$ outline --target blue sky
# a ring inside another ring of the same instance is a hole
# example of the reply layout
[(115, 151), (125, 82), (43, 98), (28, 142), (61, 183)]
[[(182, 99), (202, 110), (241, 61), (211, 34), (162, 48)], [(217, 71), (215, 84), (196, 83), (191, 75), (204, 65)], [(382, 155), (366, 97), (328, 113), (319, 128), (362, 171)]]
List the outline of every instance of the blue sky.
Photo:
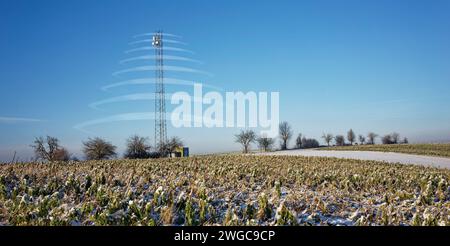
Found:
[[(416, 142), (440, 142), (450, 140), (450, 16), (450, 1), (375, 0), (309, 1), (123, 1), (116, 0), (82, 1), (39, 1), (5, 0), (0, 2), (0, 54), (2, 54), (0, 80), (0, 160), (9, 160), (16, 149), (23, 160), (29, 158), (32, 152), (29, 145), (36, 136), (52, 135), (58, 137), (63, 145), (76, 155), (80, 154), (81, 142), (89, 137), (99, 136), (111, 141), (122, 151), (125, 139), (135, 133), (153, 138), (153, 120), (113, 122), (90, 127), (90, 134), (78, 130), (73, 127), (87, 121), (128, 112), (153, 110), (153, 101), (135, 101), (107, 104), (97, 111), (88, 106), (94, 102), (122, 95), (154, 91), (151, 85), (129, 86), (103, 91), (102, 87), (125, 79), (113, 76), (114, 72), (131, 67), (119, 62), (131, 56), (124, 52), (134, 47), (129, 45), (135, 35), (160, 29), (181, 36), (186, 45), (176, 46), (194, 51), (182, 55), (203, 63), (188, 63), (188, 67), (205, 71), (213, 75), (184, 74), (179, 78), (197, 81), (219, 87), (226, 91), (280, 91), (280, 118), (291, 123), (296, 134), (300, 132), (309, 137), (320, 138), (323, 132), (344, 133), (350, 128), (363, 135), (372, 130), (380, 135), (396, 131)], [(240, 129), (173, 129), (169, 127), (169, 135), (179, 135), (194, 153), (230, 151), (240, 148), (233, 141), (233, 135)], [(167, 91), (172, 92), (189, 89), (185, 87), (168, 86)]]

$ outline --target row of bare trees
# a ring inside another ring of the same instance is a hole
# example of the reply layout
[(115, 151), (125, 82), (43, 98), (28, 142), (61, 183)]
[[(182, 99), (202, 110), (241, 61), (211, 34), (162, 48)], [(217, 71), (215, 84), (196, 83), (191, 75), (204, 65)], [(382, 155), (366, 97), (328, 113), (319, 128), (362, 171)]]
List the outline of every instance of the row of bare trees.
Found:
[[(255, 132), (251, 130), (242, 130), (239, 134), (235, 135), (235, 142), (242, 144), (244, 154), (245, 153), (249, 153), (250, 149), (252, 143), (256, 143), (261, 151), (267, 152), (272, 150), (275, 144), (275, 139), (269, 137), (265, 135), (257, 136)], [(280, 150), (287, 150), (290, 141), (294, 135), (293, 131), (291, 127), (288, 123), (284, 121), (279, 124), (279, 131), (278, 136), (280, 140)], [(295, 148), (312, 148), (319, 147), (319, 142), (314, 139), (309, 139), (299, 134), (296, 140)]]
[[(351, 128), (344, 137), (344, 135), (334, 135), (330, 133), (324, 133), (322, 137), (327, 146), (331, 146), (334, 140), (334, 145), (339, 146), (352, 145), (356, 144), (365, 145), (374, 145), (379, 135), (373, 132), (369, 132), (367, 136), (361, 135), (356, 135), (354, 131)], [(252, 143), (257, 143), (260, 150), (265, 152), (272, 150), (276, 139), (265, 136), (266, 135), (257, 136), (255, 132), (251, 130), (242, 130), (239, 134), (235, 135), (235, 141), (243, 146), (243, 153), (248, 153)], [(286, 122), (281, 122), (279, 125), (279, 132), (278, 136), (280, 140), (280, 150), (287, 150), (289, 142), (292, 138), (294, 134), (290, 125)], [(295, 140), (295, 148), (299, 149), (302, 148), (316, 148), (321, 146), (316, 139), (303, 137), (300, 132)], [(381, 142), (384, 144), (391, 144), (408, 143), (408, 139), (404, 138), (401, 142), (400, 138), (400, 134), (394, 132), (381, 137)]]
[[(346, 138), (342, 135), (338, 135), (334, 136), (333, 134), (329, 133), (323, 133), (322, 138), (327, 145), (327, 146), (331, 146), (333, 139), (334, 141), (336, 146), (342, 146), (346, 145)], [(350, 129), (347, 133), (347, 139), (350, 143), (350, 145), (353, 145), (356, 141), (356, 135), (352, 129)], [(373, 143), (374, 142), (375, 134), (369, 133), (368, 136), (368, 139), (371, 135), (370, 140), (371, 138)], [(359, 139), (362, 143), (366, 141), (364, 136), (360, 135), (359, 134)]]
[(395, 133), (384, 135), (381, 140), (383, 144), (407, 144), (409, 142), (407, 138), (406, 137), (401, 140), (399, 139), (401, 139), (399, 134), (394, 132)]
[[(363, 145), (374, 145), (379, 135), (373, 132), (369, 132), (366, 136), (362, 135), (358, 135), (358, 142), (356, 135), (351, 128), (347, 133), (346, 139), (343, 134), (334, 136), (330, 133), (324, 133), (322, 137), (325, 142), (328, 146), (331, 146), (333, 139), (336, 146), (341, 146), (358, 144)], [(391, 144), (408, 143), (408, 139), (404, 138), (401, 142), (400, 138), (400, 134), (393, 132), (395, 133), (384, 135), (381, 139), (383, 144)], [(345, 143), (347, 138), (349, 144)]]
[[(174, 153), (177, 148), (184, 145), (181, 139), (177, 137), (171, 137), (164, 146), (159, 146), (154, 149), (148, 142), (148, 138), (134, 135), (127, 139), (125, 152), (123, 156), (128, 159), (136, 159), (155, 158), (160, 157), (161, 152), (170, 154)], [(46, 138), (42, 137), (37, 137), (31, 146), (34, 149), (36, 160), (51, 161), (61, 161), (78, 160), (74, 157), (72, 157), (68, 150), (60, 145), (58, 139), (54, 137), (48, 136)], [(87, 160), (96, 160), (111, 159), (117, 157), (117, 147), (110, 142), (98, 137), (94, 138), (90, 138), (82, 143), (83, 147), (82, 151)]]

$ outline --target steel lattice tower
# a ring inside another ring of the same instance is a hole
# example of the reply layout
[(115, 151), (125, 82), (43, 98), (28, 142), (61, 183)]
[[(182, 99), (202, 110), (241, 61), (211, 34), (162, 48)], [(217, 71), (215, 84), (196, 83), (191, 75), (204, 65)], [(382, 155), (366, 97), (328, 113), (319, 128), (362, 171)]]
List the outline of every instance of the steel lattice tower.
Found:
[(165, 103), (165, 97), (164, 74), (163, 51), (163, 35), (162, 31), (158, 31), (153, 35), (153, 39), (152, 45), (155, 49), (155, 83), (155, 123), (155, 146), (163, 157), (167, 153), (165, 146), (167, 142), (166, 110)]

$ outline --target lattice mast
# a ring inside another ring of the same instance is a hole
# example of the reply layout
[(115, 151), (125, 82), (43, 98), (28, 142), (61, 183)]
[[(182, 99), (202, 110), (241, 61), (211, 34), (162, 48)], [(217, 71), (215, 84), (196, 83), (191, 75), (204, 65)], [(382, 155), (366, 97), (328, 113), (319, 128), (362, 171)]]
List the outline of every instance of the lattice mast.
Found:
[(165, 97), (164, 74), (163, 49), (163, 35), (162, 31), (157, 31), (153, 36), (152, 45), (155, 49), (155, 67), (156, 65), (155, 74), (155, 97), (156, 95), (155, 102), (155, 146), (159, 151), (161, 155), (165, 156), (167, 152), (165, 146), (167, 142), (166, 110), (165, 103)]

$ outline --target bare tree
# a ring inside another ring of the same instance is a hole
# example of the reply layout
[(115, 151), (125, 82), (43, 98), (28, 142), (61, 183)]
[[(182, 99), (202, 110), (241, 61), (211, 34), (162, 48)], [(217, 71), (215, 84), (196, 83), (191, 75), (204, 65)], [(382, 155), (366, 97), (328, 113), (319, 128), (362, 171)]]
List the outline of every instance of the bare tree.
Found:
[(86, 157), (86, 159), (91, 160), (99, 160), (112, 158), (116, 156), (116, 146), (113, 145), (109, 142), (108, 142), (98, 137), (93, 139), (89, 138), (87, 142), (83, 142), (84, 148), (83, 146), (83, 151)]
[(400, 141), (400, 134), (399, 134), (395, 132), (391, 134), (392, 139), (392, 143), (394, 144), (398, 144)]
[(245, 131), (241, 130), (240, 134), (235, 135), (235, 141), (243, 146), (243, 153), (248, 153), (250, 146), (251, 143), (255, 142), (256, 139), (256, 135), (254, 131), (250, 130)]
[(151, 146), (146, 142), (148, 142), (148, 138), (137, 136), (139, 135), (132, 135), (127, 141), (127, 148), (124, 157), (130, 159), (140, 159), (149, 158), (150, 156), (150, 152)]
[(381, 138), (383, 144), (394, 144), (394, 142), (393, 138), (391, 134), (388, 134), (384, 136), (383, 135), (382, 140)]
[(366, 141), (366, 139), (363, 135), (359, 135), (359, 141), (361, 145), (364, 145)]
[(375, 140), (378, 136), (378, 135), (372, 132), (369, 132), (367, 136), (368, 140), (367, 139), (367, 143), (371, 145), (375, 144)]
[(327, 144), (327, 146), (330, 146), (330, 143), (333, 139), (333, 135), (329, 133), (327, 134), (324, 133), (322, 137)]
[(66, 149), (59, 146), (59, 140), (54, 137), (48, 136), (44, 139), (43, 137), (39, 137), (35, 139), (34, 144), (30, 146), (34, 149), (36, 159), (40, 159), (48, 161), (66, 161), (70, 159), (70, 155), (68, 151)]
[(405, 137), (402, 142), (404, 144), (408, 144), (409, 142), (408, 138)]
[(335, 136), (335, 141), (337, 146), (344, 146), (345, 144), (345, 140), (344, 136), (340, 135), (336, 135), (338, 136)]
[(15, 150), (13, 156), (13, 157), (11, 161), (10, 160), (11, 165), (13, 163), (15, 163), (16, 157), (17, 152)]
[(285, 121), (283, 122), (281, 122), (279, 126), (279, 134), (282, 141), (281, 142), (281, 148), (282, 150), (286, 150), (288, 146), (288, 142), (292, 136), (293, 134), (293, 133), (289, 124)]
[(265, 135), (263, 135), (256, 140), (260, 149), (265, 152), (270, 151), (272, 148), (274, 143), (274, 139), (272, 138), (270, 138)]
[(69, 161), (71, 158), (71, 156), (68, 150), (67, 149), (62, 147), (63, 148), (58, 148), (55, 152), (55, 156), (54, 154), (55, 160), (60, 161)]
[(182, 147), (184, 144), (182, 140), (178, 137), (174, 136), (168, 140), (167, 147), (167, 151), (171, 157), (171, 154), (175, 152), (177, 148)]
[(319, 142), (315, 139), (305, 138), (306, 137), (302, 138), (302, 148), (306, 149), (311, 148), (315, 148), (320, 147), (320, 146)]
[(301, 133), (299, 134), (298, 135), (296, 139), (296, 143), (295, 147), (298, 149), (302, 148), (302, 135)]
[(347, 139), (350, 143), (350, 145), (354, 145), (353, 144), (355, 141), (356, 137), (354, 131), (351, 129), (350, 129), (347, 134)]

